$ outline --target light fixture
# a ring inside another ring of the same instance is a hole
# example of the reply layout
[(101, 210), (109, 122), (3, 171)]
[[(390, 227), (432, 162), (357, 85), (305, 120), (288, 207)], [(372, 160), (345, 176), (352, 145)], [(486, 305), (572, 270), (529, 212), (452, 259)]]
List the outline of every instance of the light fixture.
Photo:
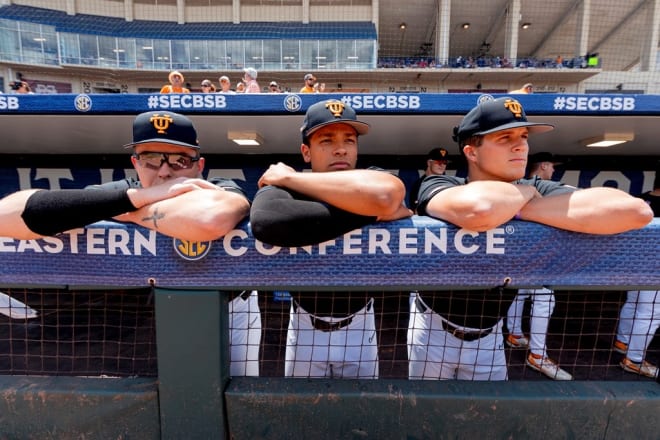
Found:
[(631, 141), (634, 139), (634, 133), (605, 133), (595, 137), (582, 140), (581, 142), (584, 146), (589, 147), (609, 147)]
[(471, 24), (467, 22), (465, 23), (464, 23), (461, 25), (462, 29), (469, 29), (470, 25)]
[(405, 30), (407, 26), (405, 22), (403, 22), (399, 25), (399, 29), (403, 31), (404, 30)]
[(264, 140), (257, 132), (251, 131), (228, 131), (228, 139), (232, 141), (241, 146), (259, 146), (264, 144)]
[(523, 29), (528, 29), (531, 25), (531, 23), (527, 22), (526, 22), (521, 25), (522, 30)]

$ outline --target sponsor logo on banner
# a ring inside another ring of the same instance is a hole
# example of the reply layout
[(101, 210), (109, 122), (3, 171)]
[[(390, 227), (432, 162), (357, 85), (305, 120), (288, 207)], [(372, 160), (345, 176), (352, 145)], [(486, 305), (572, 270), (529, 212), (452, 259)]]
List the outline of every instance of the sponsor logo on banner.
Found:
[(157, 95), (150, 95), (147, 99), (147, 107), (151, 110), (165, 109), (170, 110), (187, 109), (185, 110), (196, 109), (204, 110), (227, 109), (226, 95), (221, 94), (159, 94)]
[(635, 97), (588, 96), (559, 96), (554, 99), (553, 106), (554, 110), (579, 111), (594, 111), (592, 112), (605, 111), (609, 112), (614, 111), (628, 112), (636, 109), (636, 102)]
[(190, 241), (173, 238), (173, 246), (176, 253), (182, 258), (189, 261), (195, 261), (200, 260), (207, 256), (211, 249), (212, 243), (211, 241), (199, 242)]
[(295, 112), (299, 111), (302, 107), (302, 100), (298, 95), (292, 94), (286, 96), (283, 102), (284, 107), (287, 111), (291, 112)]
[(81, 94), (76, 96), (74, 101), (74, 105), (77, 110), (81, 112), (87, 112), (92, 109), (92, 100), (90, 96), (85, 94)]
[(419, 109), (421, 106), (421, 100), (419, 95), (398, 95), (346, 95), (341, 98), (341, 101), (357, 110), (402, 110)]

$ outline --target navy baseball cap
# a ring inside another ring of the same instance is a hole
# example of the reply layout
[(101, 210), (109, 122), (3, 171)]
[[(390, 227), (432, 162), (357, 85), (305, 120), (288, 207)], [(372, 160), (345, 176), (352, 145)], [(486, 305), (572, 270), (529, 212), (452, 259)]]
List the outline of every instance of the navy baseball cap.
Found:
[(165, 143), (195, 149), (200, 149), (196, 131), (190, 119), (183, 115), (177, 113), (165, 111), (152, 111), (139, 114), (135, 119), (133, 123), (133, 142), (125, 145), (124, 148), (130, 148), (140, 144), (155, 142)]
[(357, 120), (356, 112), (349, 105), (337, 100), (326, 100), (314, 104), (308, 108), (301, 129), (303, 143), (307, 142), (310, 135), (322, 127), (336, 123), (344, 123), (350, 125), (357, 131), (358, 135), (368, 134), (369, 128), (369, 124)]
[(463, 119), (459, 126), (454, 127), (453, 141), (459, 142), (475, 135), (481, 136), (503, 130), (521, 127), (529, 127), (529, 133), (540, 133), (552, 130), (554, 126), (550, 124), (529, 122), (522, 106), (517, 100), (509, 97), (495, 99), (486, 101), (473, 108)]
[(439, 161), (442, 161), (451, 162), (448, 157), (448, 152), (446, 149), (442, 148), (434, 148), (428, 152), (428, 159)]

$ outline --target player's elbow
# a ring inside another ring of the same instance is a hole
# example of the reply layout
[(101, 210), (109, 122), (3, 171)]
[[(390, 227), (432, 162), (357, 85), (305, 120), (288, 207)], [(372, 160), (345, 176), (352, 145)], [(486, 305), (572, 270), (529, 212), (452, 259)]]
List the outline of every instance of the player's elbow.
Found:
[(631, 229), (638, 229), (643, 227), (650, 223), (653, 219), (654, 215), (653, 211), (649, 205), (641, 199), (634, 198), (632, 204), (630, 211), (631, 223)]
[(385, 188), (381, 188), (373, 199), (373, 202), (378, 216), (391, 215), (395, 213), (401, 206), (405, 197), (405, 187), (401, 181), (395, 181), (388, 184)]
[(465, 199), (456, 205), (453, 213), (457, 219), (457, 224), (464, 228), (480, 232), (486, 231), (492, 229), (501, 225), (503, 221), (495, 215), (495, 206), (487, 200), (480, 199), (472, 200)]

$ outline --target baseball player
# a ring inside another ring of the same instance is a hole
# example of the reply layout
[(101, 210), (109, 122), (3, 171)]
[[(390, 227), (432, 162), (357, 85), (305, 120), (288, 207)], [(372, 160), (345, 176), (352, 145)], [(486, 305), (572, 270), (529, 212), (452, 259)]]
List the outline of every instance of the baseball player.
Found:
[[(553, 291), (546, 288), (540, 289), (520, 289), (509, 309), (507, 315), (507, 328), (509, 332), (505, 341), (507, 345), (513, 348), (530, 348), (526, 360), (527, 365), (554, 380), (572, 380), (573, 376), (561, 368), (547, 355), (546, 342), (547, 334), (550, 318), (554, 310), (555, 298)], [(527, 177), (532, 178), (537, 175), (540, 179), (551, 180), (555, 170), (555, 166), (560, 164), (551, 153), (541, 152), (530, 156), (528, 164), (529, 172)], [(522, 330), (522, 318), (524, 303), (527, 298), (531, 299), (530, 328), (530, 338), (526, 337)]]
[(445, 173), (448, 163), (450, 163), (447, 150), (443, 148), (433, 148), (427, 153), (426, 168), (422, 176), (415, 182), (410, 191), (408, 205), (413, 211), (416, 209), (417, 203), (417, 197), (422, 180), (427, 176), (432, 175), (441, 175)]
[[(249, 212), (249, 201), (238, 185), (231, 180), (218, 178), (207, 181), (202, 178), (205, 160), (199, 153), (200, 148), (195, 128), (191, 120), (180, 114), (164, 111), (154, 111), (139, 114), (133, 122), (133, 141), (124, 147), (132, 150), (131, 160), (139, 179), (128, 178), (80, 190), (23, 190), (0, 199), (0, 235), (22, 239), (32, 239), (48, 236), (109, 218), (124, 222), (132, 222), (172, 237), (190, 241), (210, 241), (221, 237), (234, 228)], [(247, 331), (247, 337), (240, 331), (231, 332), (240, 339), (249, 341), (241, 347), (232, 346), (232, 354), (237, 361), (251, 361), (250, 365), (232, 364), (232, 372), (258, 373), (257, 357), (254, 352), (260, 341), (261, 325), (256, 293), (244, 294), (230, 293), (234, 325), (253, 323), (255, 327)], [(238, 353), (242, 349), (248, 353)]]
[[(626, 300), (621, 309), (617, 331), (617, 335), (613, 349), (625, 356), (619, 364), (625, 371), (653, 378), (658, 378), (658, 367), (645, 360), (645, 355), (655, 333), (660, 325), (660, 293), (656, 291), (645, 291), (628, 291)], [(660, 170), (656, 170), (653, 190), (642, 194), (641, 198), (649, 203), (654, 213), (654, 217), (660, 217)]]
[[(467, 162), (468, 172), (467, 179), (443, 175), (426, 177), (420, 186), (418, 214), (435, 217), (473, 231), (488, 231), (514, 218), (543, 224), (570, 231), (597, 234), (613, 234), (643, 227), (652, 220), (652, 211), (643, 201), (614, 188), (592, 188), (579, 190), (563, 184), (538, 178), (525, 179), (529, 135), (553, 130), (553, 125), (528, 121), (522, 105), (510, 96), (483, 102), (471, 110), (454, 130), (454, 138)], [(410, 378), (436, 379), (505, 380), (507, 376), (501, 329), (503, 318), (516, 292), (502, 287), (483, 292), (452, 292), (452, 296), (430, 292), (412, 293), (411, 298), (411, 317), (409, 327)]]
[[(283, 163), (271, 165), (258, 181), (259, 189), (251, 209), (251, 225), (254, 236), (260, 241), (279, 246), (303, 246), (323, 242), (376, 221), (396, 220), (413, 214), (403, 204), (406, 189), (398, 177), (377, 169), (356, 169), (359, 135), (367, 134), (370, 125), (358, 120), (353, 109), (340, 101), (328, 100), (309, 106), (302, 127), (302, 144), (300, 148), (304, 161), (311, 164), (312, 173), (298, 172)], [(378, 378), (378, 354), (373, 300), (368, 292), (291, 292), (292, 299), (285, 357), (285, 375), (300, 377)]]

